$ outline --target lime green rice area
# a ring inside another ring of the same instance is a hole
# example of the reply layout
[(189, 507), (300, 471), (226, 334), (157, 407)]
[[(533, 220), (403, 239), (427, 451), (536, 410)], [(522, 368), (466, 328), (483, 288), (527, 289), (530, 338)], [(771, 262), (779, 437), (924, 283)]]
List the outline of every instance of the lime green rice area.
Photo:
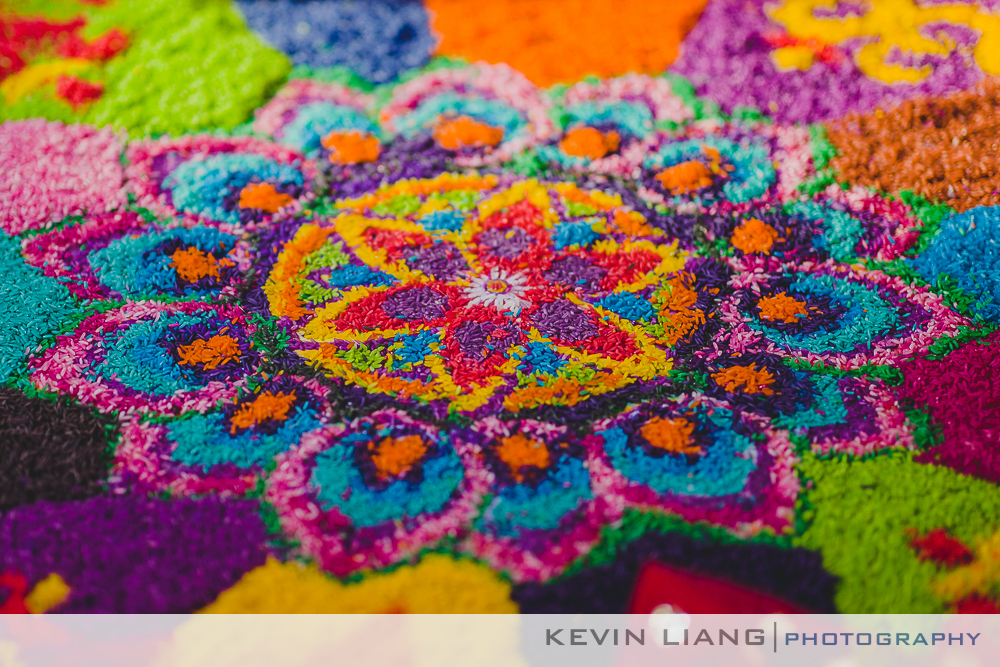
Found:
[(842, 578), (836, 597), (836, 605), (842, 613), (939, 613), (947, 611), (943, 602), (931, 592), (929, 582), (947, 572), (931, 562), (920, 562), (909, 544), (908, 527), (922, 534), (941, 527), (971, 547), (992, 534), (1000, 523), (1000, 496), (993, 485), (946, 468), (912, 462), (912, 453), (895, 452), (853, 461), (846, 457), (824, 460), (806, 454), (799, 469), (813, 487), (807, 491), (803, 517), (812, 524), (792, 543), (822, 552), (825, 569)]
[(39, 116), (61, 121), (108, 125), (127, 130), (133, 137), (168, 133), (177, 134), (211, 128), (231, 129), (249, 119), (253, 110), (264, 102), (285, 80), (292, 67), (287, 57), (263, 44), (248, 28), (226, 0), (114, 0), (103, 6), (82, 4), (71, 0), (23, 0), (17, 4), (19, 15), (65, 20), (81, 14), (88, 20), (83, 35), (90, 40), (116, 26), (129, 34), (129, 48), (82, 78), (104, 81), (104, 95), (80, 114), (54, 95), (52, 84), (6, 107), (0, 97), (0, 121)]

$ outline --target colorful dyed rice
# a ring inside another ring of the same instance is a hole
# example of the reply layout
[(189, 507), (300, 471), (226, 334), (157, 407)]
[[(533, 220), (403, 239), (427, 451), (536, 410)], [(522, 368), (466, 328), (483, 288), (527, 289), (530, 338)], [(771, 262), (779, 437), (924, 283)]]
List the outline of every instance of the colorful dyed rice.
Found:
[(1000, 610), (1000, 406), (1000, 198), (997, 117), (1000, 23), (990, 3), (696, 0), (677, 2), (390, 0), (383, 2), (25, 2), (0, 11), (0, 610), (25, 612), (644, 613), (664, 603), (688, 612), (995, 612)]

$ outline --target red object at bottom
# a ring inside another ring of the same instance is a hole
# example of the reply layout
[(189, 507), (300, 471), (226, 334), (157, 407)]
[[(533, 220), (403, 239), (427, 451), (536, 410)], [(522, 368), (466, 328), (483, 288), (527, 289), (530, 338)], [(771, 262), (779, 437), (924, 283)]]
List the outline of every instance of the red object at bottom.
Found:
[(649, 614), (662, 605), (670, 605), (675, 612), (729, 614), (756, 613), (809, 613), (803, 609), (771, 595), (720, 579), (670, 567), (659, 563), (651, 562), (642, 567), (630, 604), (629, 612), (635, 614)]
[(8, 570), (0, 574), (0, 589), (5, 590), (7, 594), (6, 598), (0, 606), (0, 614), (26, 614), (30, 612), (25, 605), (25, 596), (28, 590), (28, 582), (24, 575), (16, 571)]
[(956, 604), (956, 612), (960, 614), (1000, 614), (1000, 604), (995, 600), (977, 595), (973, 595), (962, 599)]

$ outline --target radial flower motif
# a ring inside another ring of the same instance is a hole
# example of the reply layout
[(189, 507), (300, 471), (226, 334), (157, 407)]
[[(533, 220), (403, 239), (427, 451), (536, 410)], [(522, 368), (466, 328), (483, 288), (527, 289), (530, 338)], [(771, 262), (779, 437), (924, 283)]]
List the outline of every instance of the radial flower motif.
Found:
[(598, 82), (584, 81), (558, 92), (563, 133), (556, 143), (538, 148), (537, 155), (542, 160), (565, 169), (582, 170), (628, 177), (635, 176), (649, 145), (656, 138), (656, 128), (683, 122), (693, 117), (693, 112), (672, 91), (670, 82), (666, 78), (637, 74), (627, 75)]
[(383, 410), (348, 424), (331, 425), (305, 435), (300, 446), (278, 457), (276, 470), (268, 476), (266, 498), (276, 509), (283, 528), (301, 544), (302, 553), (316, 559), (323, 568), (342, 577), (359, 569), (386, 567), (444, 539), (459, 537), (472, 521), (488, 484), (477, 458), (455, 446), (448, 434), (394, 410)]
[(472, 276), (469, 281), (469, 285), (464, 292), (470, 306), (485, 306), (492, 307), (499, 311), (508, 311), (516, 315), (531, 302), (523, 298), (527, 288), (528, 278), (521, 273), (509, 272), (494, 266), (487, 275)]
[[(124, 500), (155, 496), (217, 514), (234, 502), (258, 519), (265, 514), (286, 558), (254, 570), (218, 607), (252, 605), (261, 589), (279, 603), (290, 586), (327, 610), (424, 611), (487, 592), (492, 610), (564, 608), (589, 597), (606, 610), (614, 596), (593, 596), (594, 576), (617, 581), (619, 611), (637, 574), (653, 572), (644, 611), (669, 602), (677, 583), (740, 595), (749, 591), (718, 585), (732, 568), (753, 561), (736, 583), (800, 579), (810, 585), (763, 587), (776, 598), (751, 601), (777, 608), (785, 596), (803, 609), (831, 611), (834, 579), (807, 544), (782, 547), (827, 495), (820, 480), (846, 468), (829, 457), (854, 456), (853, 472), (882, 459), (942, 477), (942, 466), (996, 482), (996, 334), (982, 321), (1000, 318), (994, 237), (1000, 234), (1000, 206), (953, 214), (914, 195), (828, 185), (838, 163), (820, 128), (720, 115), (672, 75), (588, 79), (542, 91), (506, 65), (441, 63), (370, 94), (316, 78), (291, 80), (238, 132), (140, 139), (128, 144), (109, 131), (25, 120), (0, 126), (0, 156), (24, 168), (13, 186), (0, 185), (0, 259), (11, 278), (0, 286), (0, 309), (17, 320), (0, 331), (0, 363), (7, 402), (39, 413), (0, 427), (0, 438), (34, 428), (31, 456), (55, 456), (43, 407), (55, 397), (83, 411), (95, 470), (55, 486)], [(752, 29), (739, 48), (814, 69), (835, 65), (834, 51)], [(14, 464), (8, 477), (25, 493), (0, 495), (6, 523), (53, 477)], [(223, 588), (263, 562), (263, 523), (231, 553), (254, 556), (224, 577)], [(17, 603), (57, 569), (38, 561), (35, 574), (7, 572)], [(169, 542), (148, 531), (131, 536), (153, 550)], [(69, 606), (81, 604), (79, 582), (65, 574)], [(944, 427), (942, 442), (922, 447), (935, 423)], [(56, 520), (31, 524), (64, 540)], [(945, 479), (942, 494), (976, 481)], [(812, 547), (839, 534), (821, 528)], [(922, 536), (922, 551), (945, 538)], [(958, 137), (955, 153), (976, 153)]]
[(126, 171), (128, 186), (140, 204), (163, 216), (173, 216), (216, 227), (224, 231), (239, 231), (271, 218), (279, 212), (297, 210), (301, 199), (308, 197), (315, 169), (298, 152), (267, 142), (250, 138), (219, 138), (208, 136), (187, 136), (175, 139), (167, 138), (131, 144), (127, 152), (130, 164)]
[(489, 417), (476, 423), (461, 436), (485, 465), (490, 488), (474, 531), (463, 544), (463, 549), (510, 575), (516, 582), (551, 578), (596, 543), (602, 526), (620, 517), (620, 509), (593, 494), (583, 445), (569, 434), (567, 427), (531, 420), (505, 422)]
[(505, 64), (493, 65), (478, 63), (467, 67), (438, 69), (423, 74), (397, 87), (391, 99), (380, 111), (380, 120), (385, 131), (410, 139), (422, 134), (432, 135), (437, 145), (454, 153), (457, 164), (471, 166), (499, 163), (528, 148), (546, 140), (555, 132), (548, 114), (551, 104), (529, 80)]
[(722, 320), (729, 325), (715, 344), (716, 350), (729, 348), (732, 354), (755, 349), (790, 358), (847, 369), (858, 368), (868, 363), (889, 364), (901, 358), (924, 353), (940, 336), (953, 336), (972, 321), (948, 308), (941, 296), (884, 273), (836, 263), (831, 260), (821, 264), (786, 265), (776, 270), (760, 267), (751, 256), (733, 262), (738, 274), (730, 281), (736, 292), (722, 302), (719, 310)]
[(46, 275), (59, 278), (76, 297), (83, 299), (181, 297), (215, 296), (237, 280), (240, 271), (250, 268), (245, 245), (234, 236), (209, 227), (168, 228), (148, 223), (135, 212), (123, 211), (89, 216), (80, 223), (37, 235), (24, 242), (23, 253), (29, 263), (41, 269)]
[(138, 301), (91, 315), (80, 322), (72, 333), (57, 337), (53, 346), (29, 359), (30, 378), (37, 388), (67, 394), (104, 412), (146, 413), (174, 415), (191, 410), (203, 411), (236, 396), (261, 358), (252, 340), (256, 327), (238, 307), (194, 302), (159, 303)]
[(338, 203), (345, 213), (329, 221), (310, 223), (265, 238), (266, 247), (280, 247), (263, 290), (271, 313), (294, 332), (292, 347), (331, 376), (382, 393), (440, 403), (446, 410), (487, 414), (502, 406), (511, 411), (547, 404), (569, 405), (663, 373), (672, 367), (669, 350), (699, 332), (706, 319), (698, 304), (695, 275), (684, 273), (685, 257), (678, 244), (624, 205), (617, 195), (582, 191), (570, 184), (545, 185), (532, 181), (498, 185), (495, 178), (445, 176), (432, 180), (400, 183), (367, 197)]
[(660, 403), (647, 403), (626, 409), (622, 414), (595, 424), (596, 437), (590, 442), (588, 463), (596, 494), (612, 504), (665, 511), (692, 521), (703, 521), (727, 527), (743, 537), (767, 530), (780, 533), (790, 528), (794, 515), (794, 503), (800, 485), (792, 466), (795, 459), (787, 431), (772, 429), (764, 418), (735, 410), (725, 403), (705, 396), (691, 395)]
[(317, 382), (282, 375), (259, 383), (254, 389), (208, 413), (190, 412), (173, 421), (132, 419), (124, 425), (117, 450), (114, 480), (127, 487), (135, 486), (146, 491), (165, 491), (178, 495), (190, 495), (217, 492), (242, 494), (255, 488), (261, 472), (274, 457), (297, 445), (303, 434), (321, 426), (321, 416), (326, 407), (321, 398), (326, 392)]
[(376, 135), (379, 129), (366, 114), (375, 101), (372, 96), (340, 84), (319, 82), (309, 79), (293, 79), (280, 89), (273, 99), (256, 111), (253, 126), (255, 131), (272, 137), (282, 144), (311, 156), (320, 151), (323, 140), (333, 133), (348, 133), (355, 132), (367, 135)]

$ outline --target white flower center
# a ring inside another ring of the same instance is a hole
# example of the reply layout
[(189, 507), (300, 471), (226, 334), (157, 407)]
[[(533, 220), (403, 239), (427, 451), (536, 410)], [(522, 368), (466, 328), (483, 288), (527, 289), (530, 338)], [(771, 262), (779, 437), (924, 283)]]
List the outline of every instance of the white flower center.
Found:
[(486, 290), (495, 294), (502, 294), (507, 293), (510, 289), (510, 285), (506, 281), (500, 280), (491, 280), (486, 283)]

